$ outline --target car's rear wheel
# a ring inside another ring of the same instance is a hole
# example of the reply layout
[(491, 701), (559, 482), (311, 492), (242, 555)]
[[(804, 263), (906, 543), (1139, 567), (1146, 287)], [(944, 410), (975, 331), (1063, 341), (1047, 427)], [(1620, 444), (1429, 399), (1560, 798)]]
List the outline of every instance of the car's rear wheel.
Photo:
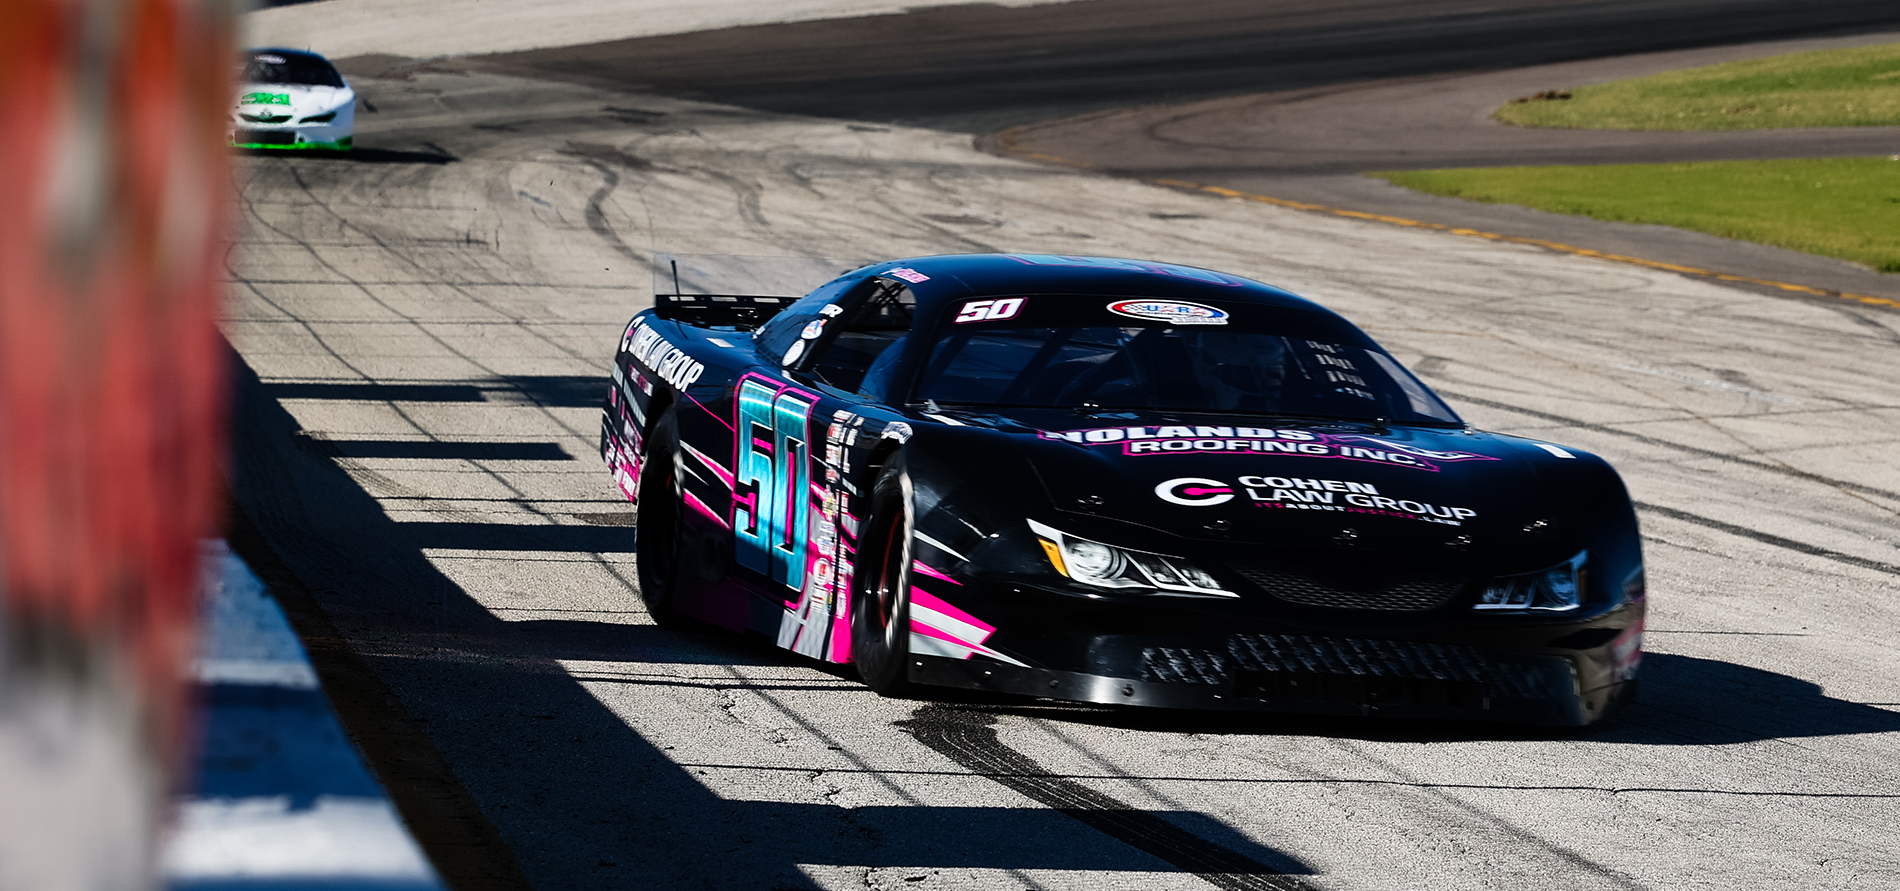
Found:
[(900, 451), (889, 456), (871, 492), (869, 520), (860, 542), (851, 595), (853, 660), (864, 683), (883, 696), (903, 695), (912, 688), (907, 679), (913, 516), (911, 483)]
[(647, 438), (640, 472), (639, 499), (636, 532), (636, 565), (640, 596), (655, 624), (665, 628), (682, 629), (691, 625), (675, 608), (678, 591), (685, 575), (686, 553), (683, 531), (684, 503), (678, 465), (679, 439), (675, 412), (669, 407), (654, 424)]

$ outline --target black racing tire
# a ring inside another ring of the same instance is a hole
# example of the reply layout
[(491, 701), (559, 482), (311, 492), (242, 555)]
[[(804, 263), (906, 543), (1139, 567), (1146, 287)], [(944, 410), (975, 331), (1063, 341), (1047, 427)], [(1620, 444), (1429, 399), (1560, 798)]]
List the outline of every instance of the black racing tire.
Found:
[(897, 697), (911, 693), (914, 687), (907, 679), (911, 574), (914, 523), (912, 489), (901, 450), (888, 457), (872, 489), (866, 527), (859, 544), (851, 594), (852, 657), (863, 683), (882, 696)]
[(676, 412), (669, 406), (652, 426), (647, 436), (640, 473), (636, 527), (636, 566), (640, 597), (654, 623), (663, 628), (684, 631), (693, 624), (675, 610), (677, 594), (689, 568), (683, 532), (684, 505), (679, 462), (679, 438)]

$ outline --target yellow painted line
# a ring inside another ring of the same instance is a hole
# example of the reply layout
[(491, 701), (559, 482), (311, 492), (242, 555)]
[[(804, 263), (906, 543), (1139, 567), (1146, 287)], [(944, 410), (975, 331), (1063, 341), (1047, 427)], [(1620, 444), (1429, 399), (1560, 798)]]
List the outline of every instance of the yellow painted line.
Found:
[[(1869, 305), (1900, 309), (1900, 301), (1892, 299), (1740, 275), (1599, 251), (1541, 239), (1495, 233), (1387, 215), (1358, 211), (1255, 194), (1218, 186), (1173, 179), (1159, 178), (1146, 181), (1151, 184), (1299, 210), (1414, 228), (1441, 231), (1456, 235), (1537, 247), (1563, 253), (1682, 274), (1768, 287), (1794, 293), (1833, 297)], [(1016, 144), (1019, 127), (999, 134), (998, 141), (1008, 154), (1080, 169), (1095, 169), (1095, 164), (1023, 149)]]

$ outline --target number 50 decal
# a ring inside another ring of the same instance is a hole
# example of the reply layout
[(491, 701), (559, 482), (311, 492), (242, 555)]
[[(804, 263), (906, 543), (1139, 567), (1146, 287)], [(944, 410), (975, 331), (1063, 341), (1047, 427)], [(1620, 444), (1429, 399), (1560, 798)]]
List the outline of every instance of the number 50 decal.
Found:
[(995, 300), (978, 300), (964, 303), (954, 321), (960, 323), (1008, 319), (1017, 315), (1024, 304), (1024, 298), (1007, 298)]
[(769, 387), (755, 378), (743, 381), (738, 394), (736, 481), (732, 519), (738, 563), (794, 588), (801, 588), (804, 580), (810, 499), (808, 494), (810, 462), (808, 422), (815, 400), (807, 394)]

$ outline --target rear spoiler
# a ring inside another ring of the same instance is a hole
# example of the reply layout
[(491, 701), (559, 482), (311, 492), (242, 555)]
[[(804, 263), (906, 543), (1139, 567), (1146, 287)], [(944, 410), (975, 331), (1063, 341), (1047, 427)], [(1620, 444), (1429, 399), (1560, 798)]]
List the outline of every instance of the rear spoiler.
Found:
[(654, 314), (662, 319), (680, 322), (698, 327), (728, 327), (747, 330), (757, 327), (800, 298), (792, 296), (723, 295), (703, 294), (655, 294)]

